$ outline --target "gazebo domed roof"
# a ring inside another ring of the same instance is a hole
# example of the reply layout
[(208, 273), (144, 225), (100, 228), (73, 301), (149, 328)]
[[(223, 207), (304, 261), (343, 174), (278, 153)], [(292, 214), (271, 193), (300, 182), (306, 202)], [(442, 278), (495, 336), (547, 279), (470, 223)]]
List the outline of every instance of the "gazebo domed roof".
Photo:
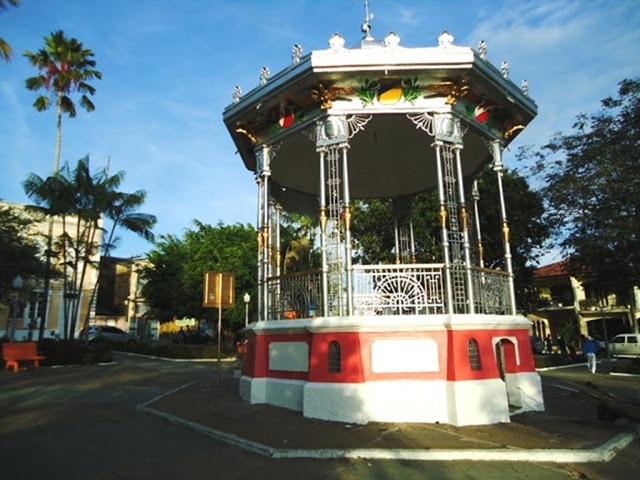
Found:
[(508, 79), (508, 66), (503, 64), (501, 71), (487, 62), (484, 47), (479, 52), (453, 44), (453, 38), (447, 31), (440, 34), (437, 47), (403, 48), (398, 36), (391, 31), (381, 43), (367, 34), (355, 48), (345, 48), (343, 38), (338, 34), (332, 35), (327, 50), (317, 50), (301, 57), (299, 46), (295, 46), (291, 65), (271, 77), (264, 67), (260, 85), (243, 96), (237, 90), (234, 103), (224, 110), (223, 119), (247, 168), (256, 172), (256, 147), (268, 145), (274, 148), (270, 164), (272, 189), (285, 208), (315, 214), (318, 194), (318, 158), (315, 140), (316, 123), (332, 116), (346, 116), (349, 124), (349, 179), (352, 198), (389, 198), (426, 191), (436, 186), (435, 153), (429, 146), (433, 141), (433, 113), (451, 113), (460, 119), (464, 135), (463, 175), (471, 175), (492, 159), (486, 140), (498, 139), (506, 146), (537, 115), (537, 107), (524, 87), (520, 88)]

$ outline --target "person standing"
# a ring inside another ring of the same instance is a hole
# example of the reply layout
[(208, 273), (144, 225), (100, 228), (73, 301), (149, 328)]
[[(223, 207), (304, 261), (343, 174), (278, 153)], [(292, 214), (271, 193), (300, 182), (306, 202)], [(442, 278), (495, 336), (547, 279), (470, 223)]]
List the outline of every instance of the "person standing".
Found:
[(596, 355), (598, 348), (597, 344), (591, 336), (588, 336), (586, 341), (583, 346), (583, 352), (587, 358), (587, 365), (592, 374), (596, 372)]
[(545, 353), (549, 354), (553, 353), (553, 349), (552, 348), (553, 344), (552, 339), (550, 334), (547, 334), (546, 338), (545, 339)]
[(566, 342), (562, 336), (558, 336), (557, 340), (558, 350), (561, 355), (566, 355), (567, 353), (567, 346)]

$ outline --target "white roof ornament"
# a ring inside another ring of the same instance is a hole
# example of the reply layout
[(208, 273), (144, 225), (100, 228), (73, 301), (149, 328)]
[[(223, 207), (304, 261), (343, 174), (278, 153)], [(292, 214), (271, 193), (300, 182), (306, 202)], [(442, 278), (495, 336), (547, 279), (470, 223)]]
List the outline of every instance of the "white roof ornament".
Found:
[(509, 79), (509, 65), (507, 61), (503, 61), (501, 65), (501, 70), (503, 78), (507, 80)]
[(238, 103), (242, 95), (242, 90), (240, 86), (236, 85), (234, 88), (233, 97), (233, 104)]
[(299, 63), (302, 56), (303, 49), (302, 48), (299, 44), (295, 44), (292, 49), (292, 64), (295, 65)]
[(487, 45), (485, 41), (481, 40), (478, 45), (478, 49), (479, 53), (481, 59), (486, 61), (487, 59)]
[(529, 90), (528, 81), (525, 79), (523, 79), (521, 84), (521, 88), (525, 96), (529, 96)]
[(336, 32), (332, 36), (329, 40), (329, 45), (332, 50), (337, 51), (342, 50), (344, 47), (345, 41), (344, 39), (340, 34)]
[(384, 43), (385, 47), (391, 48), (396, 47), (398, 46), (400, 42), (400, 38), (395, 32), (391, 31), (387, 35), (384, 40)]
[(365, 0), (365, 18), (364, 22), (361, 27), (361, 31), (365, 34), (365, 38), (369, 39), (373, 38), (370, 33), (371, 29), (371, 20), (373, 19), (373, 15), (369, 10), (369, 4), (368, 0)]
[(268, 67), (267, 68), (266, 66), (261, 69), (260, 80), (260, 84), (262, 85), (266, 85), (267, 82), (270, 75), (270, 71)]
[(440, 35), (438, 38), (438, 46), (445, 49), (453, 45), (454, 37), (446, 30), (444, 30)]

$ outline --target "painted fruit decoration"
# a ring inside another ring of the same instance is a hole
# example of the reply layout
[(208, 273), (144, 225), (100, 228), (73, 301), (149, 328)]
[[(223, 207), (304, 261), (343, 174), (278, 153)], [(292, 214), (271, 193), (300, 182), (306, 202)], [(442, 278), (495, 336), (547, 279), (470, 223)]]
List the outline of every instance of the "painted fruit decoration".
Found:
[(278, 123), (283, 130), (291, 126), (294, 122), (295, 116), (293, 110), (289, 107), (285, 105), (281, 104), (273, 108), (273, 115), (278, 119)]
[(378, 90), (377, 98), (380, 104), (386, 105), (390, 105), (398, 103), (403, 97), (403, 89), (401, 85), (393, 84), (388, 86), (382, 87)]
[(480, 123), (485, 123), (489, 118), (492, 112), (498, 105), (496, 101), (491, 99), (487, 99), (478, 104), (475, 108), (474, 113), (475, 119)]

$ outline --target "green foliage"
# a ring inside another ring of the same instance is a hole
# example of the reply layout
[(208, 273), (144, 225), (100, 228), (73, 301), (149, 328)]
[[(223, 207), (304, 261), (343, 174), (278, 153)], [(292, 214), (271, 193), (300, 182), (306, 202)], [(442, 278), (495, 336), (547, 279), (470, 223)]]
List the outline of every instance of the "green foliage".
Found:
[(25, 280), (31, 277), (40, 277), (44, 270), (44, 266), (39, 245), (30, 233), (30, 225), (34, 224), (34, 219), (26, 213), (8, 205), (0, 205), (0, 260), (0, 298), (5, 298), (10, 289), (14, 278), (19, 275)]
[[(8, 43), (0, 36), (0, 59), (2, 59), (6, 62), (11, 62), (12, 49)], [(19, 5), (20, 0), (0, 0), (0, 12), (7, 10), (11, 6), (15, 7)]]
[(640, 79), (627, 79), (620, 82), (617, 96), (603, 99), (601, 111), (590, 115), (578, 115), (571, 134), (556, 133), (548, 144), (537, 150), (528, 149), (520, 153), (521, 159), (534, 161), (533, 172), (540, 176), (543, 185), (541, 192), (545, 199), (555, 227), (554, 233), (565, 256), (570, 259), (569, 267), (572, 274), (605, 291), (628, 297), (632, 287), (640, 284), (640, 199), (639, 193), (640, 181)]
[(217, 358), (217, 347), (210, 345), (178, 345), (170, 343), (153, 344), (144, 342), (136, 344), (114, 343), (113, 346), (114, 350), (151, 356), (178, 359), (212, 359)]
[[(356, 244), (356, 248), (354, 256), (355, 263), (368, 264), (391, 264), (395, 262), (395, 237), (393, 219), (393, 202), (388, 198), (354, 202), (352, 230), (352, 236)], [(413, 196), (411, 207), (416, 247), (416, 255), (418, 263), (427, 263), (440, 262), (442, 257), (439, 225), (437, 216), (438, 206), (437, 194), (433, 191)]]
[[(93, 111), (95, 107), (89, 97), (95, 95), (95, 88), (86, 82), (96, 79), (101, 79), (103, 74), (95, 69), (96, 64), (93, 52), (76, 39), (67, 37), (62, 30), (57, 30), (44, 38), (45, 46), (36, 52), (25, 51), (23, 55), (27, 58), (31, 66), (35, 67), (40, 72), (37, 76), (29, 78), (25, 82), (27, 89), (34, 91), (44, 90), (46, 92), (39, 96), (34, 103), (35, 110), (42, 111), (48, 109), (52, 104), (72, 118), (76, 116), (76, 107), (69, 94), (74, 93), (80, 93), (80, 105), (89, 112)], [(49, 97), (50, 92), (53, 98)]]
[(143, 295), (152, 315), (162, 322), (171, 321), (174, 317), (181, 318), (185, 317), (201, 319), (211, 324), (217, 317), (217, 310), (203, 307), (203, 277), (205, 271), (230, 272), (235, 273), (236, 299), (235, 308), (223, 310), (223, 322), (226, 327), (234, 328), (244, 326), (245, 306), (242, 297), (246, 291), (252, 297), (250, 318), (254, 313), (257, 298), (255, 281), (256, 275), (256, 230), (250, 225), (225, 225), (221, 222), (215, 227), (194, 220), (195, 229), (188, 229), (181, 238), (171, 235), (162, 236), (151, 252), (146, 256), (151, 265), (141, 271), (144, 280)]
[[(545, 247), (551, 233), (551, 223), (546, 214), (544, 199), (541, 193), (531, 189), (526, 179), (516, 170), (503, 169), (502, 179), (510, 236), (511, 261), (514, 274), (514, 284), (518, 309), (526, 313), (532, 310), (539, 301), (539, 294), (533, 283), (534, 266)], [(478, 191), (480, 196), (478, 204), (485, 267), (506, 270), (504, 248), (501, 232), (502, 226), (498, 185), (495, 173), (489, 165), (478, 175)]]
[[(550, 226), (545, 215), (544, 204), (541, 194), (531, 190), (526, 179), (516, 171), (505, 169), (501, 175), (510, 229), (510, 240), (517, 301), (519, 310), (529, 311), (538, 298), (533, 282), (533, 264), (543, 248), (550, 233)], [(356, 243), (355, 263), (370, 264), (395, 262), (395, 241), (392, 200), (369, 200), (354, 202), (352, 235)], [(478, 176), (479, 203), (478, 207), (481, 227), (484, 265), (489, 268), (506, 270), (502, 234), (502, 223), (499, 194), (496, 173), (487, 166)], [(421, 263), (442, 263), (441, 232), (438, 211), (439, 201), (435, 190), (417, 195), (412, 200), (412, 217), (417, 261)], [(476, 230), (472, 224), (470, 231), (473, 249), (477, 259), (477, 247)], [(469, 209), (473, 210), (470, 195), (471, 189), (466, 187)]]
[(585, 363), (586, 359), (580, 355), (573, 357), (567, 355), (551, 354), (549, 355), (534, 355), (535, 367), (538, 368), (545, 368), (556, 367), (575, 364), (581, 363)]
[(83, 365), (110, 362), (114, 359), (110, 342), (102, 341), (94, 341), (91, 345), (87, 345), (83, 342), (75, 340), (66, 340), (44, 339), (41, 344), (41, 353), (46, 356), (46, 360), (43, 361), (43, 365)]
[[(62, 224), (66, 225), (67, 219), (77, 219), (75, 228), (65, 228), (55, 243), (56, 250), (52, 252), (62, 267), (65, 292), (81, 290), (93, 258), (98, 251), (102, 230), (102, 218), (106, 216), (114, 221), (108, 242), (113, 242), (113, 232), (118, 225), (128, 227), (145, 238), (153, 238), (150, 229), (156, 222), (155, 216), (135, 212), (145, 199), (145, 194), (142, 190), (131, 194), (117, 191), (125, 176), (123, 170), (110, 175), (106, 167), (92, 174), (88, 155), (78, 161), (73, 169), (67, 164), (60, 171), (45, 179), (33, 173), (23, 182), (25, 192), (36, 204), (27, 208), (44, 216), (59, 218)], [(65, 338), (75, 332), (75, 323), (79, 313), (80, 303), (79, 298), (69, 298), (65, 297), (64, 311), (65, 325)]]
[(321, 263), (320, 255), (316, 241), (318, 223), (317, 219), (312, 218), (308, 216), (295, 213), (289, 213), (283, 212), (281, 219), (281, 227), (280, 231), (282, 250), (281, 255), (284, 274), (321, 268)]

